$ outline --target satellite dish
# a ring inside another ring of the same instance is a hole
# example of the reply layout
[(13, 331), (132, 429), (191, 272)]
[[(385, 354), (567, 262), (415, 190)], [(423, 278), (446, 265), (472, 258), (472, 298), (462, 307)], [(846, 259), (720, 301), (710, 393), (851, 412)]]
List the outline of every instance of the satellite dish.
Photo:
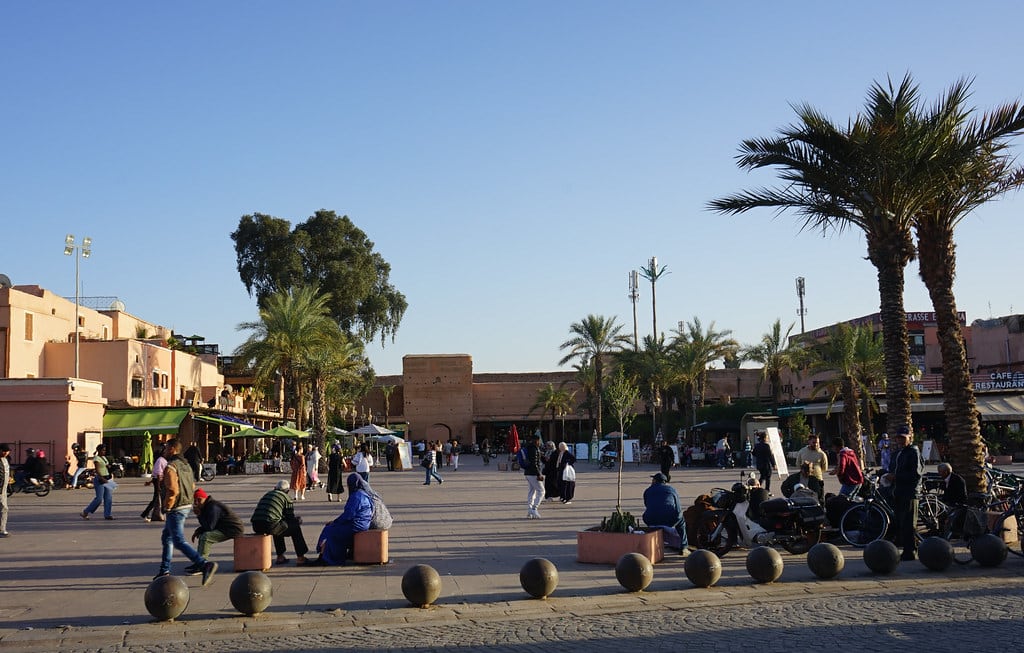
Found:
[(12, 283), (9, 277), (5, 274), (0, 273), (0, 288), (8, 288), (12, 287)]
[(120, 300), (116, 300), (110, 305), (109, 309), (120, 312), (125, 312), (126, 306), (124, 302)]

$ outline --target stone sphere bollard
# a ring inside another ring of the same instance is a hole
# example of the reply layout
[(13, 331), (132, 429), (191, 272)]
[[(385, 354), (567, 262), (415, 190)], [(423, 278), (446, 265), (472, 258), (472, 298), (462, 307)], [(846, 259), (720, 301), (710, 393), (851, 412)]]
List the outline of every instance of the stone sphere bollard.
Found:
[(986, 533), (977, 537), (971, 542), (970, 549), (973, 558), (983, 567), (996, 567), (1003, 563), (1007, 558), (1008, 548), (1004, 540), (1000, 537), (992, 533)]
[(559, 580), (557, 568), (549, 560), (542, 558), (535, 558), (525, 562), (520, 571), (520, 581), (524, 590), (533, 597), (543, 599), (550, 595), (556, 588)]
[(403, 594), (410, 603), (417, 607), (425, 607), (431, 604), (439, 597), (441, 590), (441, 579), (437, 571), (429, 565), (419, 564), (408, 569), (403, 575), (401, 585)]
[(185, 610), (188, 604), (190, 596), (189, 589), (184, 580), (178, 577), (168, 575), (159, 577), (153, 580), (146, 589), (144, 600), (147, 611), (156, 619), (160, 621), (170, 621), (181, 615)]
[(918, 550), (918, 556), (921, 563), (930, 570), (935, 571), (943, 571), (949, 568), (954, 562), (954, 551), (952, 545), (945, 539), (938, 537), (927, 537), (920, 542)]
[(868, 543), (864, 550), (863, 557), (866, 566), (873, 572), (877, 574), (892, 574), (897, 568), (900, 561), (900, 553), (897, 547), (891, 541), (880, 539)]
[(643, 590), (652, 582), (654, 574), (654, 567), (650, 560), (643, 554), (633, 552), (622, 555), (616, 564), (615, 573), (618, 581), (628, 592), (639, 592)]
[(234, 608), (244, 615), (251, 616), (264, 612), (270, 606), (272, 599), (272, 583), (267, 575), (259, 571), (248, 571), (237, 575), (231, 584), (229, 592), (229, 598)]
[(685, 575), (695, 586), (705, 588), (713, 586), (721, 578), (722, 570), (722, 565), (718, 556), (710, 551), (702, 549), (690, 553), (684, 564)]
[(784, 562), (778, 551), (768, 546), (757, 546), (749, 551), (746, 560), (746, 569), (756, 583), (772, 583), (780, 577), (784, 568)]
[(811, 571), (821, 579), (830, 579), (835, 577), (844, 569), (845, 561), (843, 554), (835, 545), (828, 543), (818, 543), (811, 547), (807, 555), (807, 564)]

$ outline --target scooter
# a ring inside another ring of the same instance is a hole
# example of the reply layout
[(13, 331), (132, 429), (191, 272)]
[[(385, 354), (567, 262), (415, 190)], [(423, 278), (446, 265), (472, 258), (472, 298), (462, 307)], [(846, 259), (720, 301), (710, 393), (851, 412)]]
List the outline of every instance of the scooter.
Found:
[(9, 497), (15, 494), (34, 494), (40, 497), (48, 495), (53, 487), (53, 480), (51, 475), (47, 474), (40, 479), (38, 485), (33, 484), (26, 479), (19, 481), (15, 481), (11, 479), (6, 490)]
[(617, 457), (616, 452), (602, 452), (599, 458), (599, 468), (611, 469), (617, 464)]
[(717, 509), (705, 511), (697, 527), (697, 545), (722, 556), (736, 546), (751, 548), (757, 546), (780, 546), (792, 554), (806, 553), (819, 539), (825, 519), (825, 511), (818, 503), (816, 497), (797, 494), (790, 498), (779, 497), (770, 500), (766, 491), (760, 488), (751, 491), (743, 483), (735, 483), (730, 490), (715, 489), (711, 500)]

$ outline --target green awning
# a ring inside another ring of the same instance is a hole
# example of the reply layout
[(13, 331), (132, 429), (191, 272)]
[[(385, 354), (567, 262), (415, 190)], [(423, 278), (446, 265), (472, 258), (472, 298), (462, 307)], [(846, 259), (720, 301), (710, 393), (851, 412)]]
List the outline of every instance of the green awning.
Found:
[(154, 408), (115, 410), (109, 410), (104, 414), (103, 429), (104, 437), (112, 437), (142, 435), (146, 430), (153, 434), (174, 434), (178, 433), (180, 425), (191, 409), (187, 408)]

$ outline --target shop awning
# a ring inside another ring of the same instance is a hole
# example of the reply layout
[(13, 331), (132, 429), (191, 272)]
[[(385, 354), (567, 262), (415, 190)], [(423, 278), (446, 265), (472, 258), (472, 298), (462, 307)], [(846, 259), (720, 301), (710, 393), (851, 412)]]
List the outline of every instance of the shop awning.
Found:
[(116, 410), (110, 410), (105, 413), (103, 424), (103, 433), (105, 437), (129, 436), (140, 435), (147, 431), (152, 435), (161, 434), (176, 434), (182, 422), (191, 409), (187, 408), (155, 408)]
[(199, 421), (221, 425), (235, 428), (254, 427), (254, 425), (241, 419), (225, 415), (203, 414), (193, 414), (193, 419)]
[[(983, 421), (1003, 421), (1024, 420), (1024, 395), (993, 396), (975, 395), (976, 407)], [(834, 417), (842, 414), (844, 405), (843, 401), (836, 401), (829, 410), (829, 403), (810, 404), (802, 407), (806, 415), (824, 415), (830, 412)], [(943, 411), (944, 407), (942, 399), (938, 397), (927, 397), (913, 401), (911, 406), (914, 413), (935, 412)], [(886, 412), (886, 404), (884, 400), (878, 402), (880, 412)]]

